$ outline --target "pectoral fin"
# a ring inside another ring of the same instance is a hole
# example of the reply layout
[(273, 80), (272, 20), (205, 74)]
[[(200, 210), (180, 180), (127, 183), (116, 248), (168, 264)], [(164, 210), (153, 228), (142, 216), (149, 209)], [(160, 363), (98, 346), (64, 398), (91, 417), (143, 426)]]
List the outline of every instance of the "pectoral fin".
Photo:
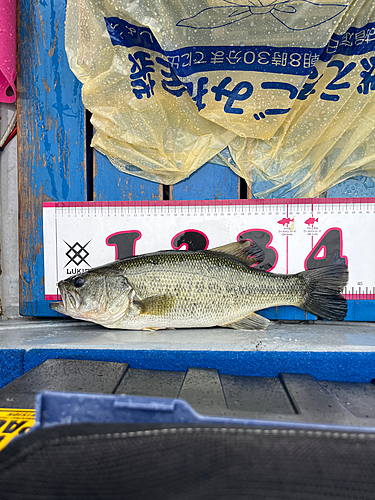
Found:
[(134, 305), (139, 309), (139, 314), (143, 315), (158, 316), (162, 316), (167, 315), (174, 306), (175, 302), (175, 297), (165, 295), (161, 296), (154, 296), (139, 300), (134, 301)]
[(255, 313), (251, 313), (249, 316), (231, 324), (221, 325), (220, 326), (241, 330), (265, 330), (270, 322), (267, 318), (265, 318)]

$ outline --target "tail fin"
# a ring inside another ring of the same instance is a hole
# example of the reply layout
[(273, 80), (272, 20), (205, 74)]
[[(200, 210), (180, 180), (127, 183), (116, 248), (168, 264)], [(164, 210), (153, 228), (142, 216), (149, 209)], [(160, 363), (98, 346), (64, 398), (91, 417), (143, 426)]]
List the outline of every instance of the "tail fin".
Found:
[(342, 296), (342, 292), (348, 281), (349, 275), (347, 266), (343, 264), (338, 264), (330, 266), (319, 268), (298, 273), (298, 276), (305, 282), (307, 295), (305, 301), (300, 307), (305, 310), (311, 313), (330, 320), (343, 320), (347, 313), (347, 300)]

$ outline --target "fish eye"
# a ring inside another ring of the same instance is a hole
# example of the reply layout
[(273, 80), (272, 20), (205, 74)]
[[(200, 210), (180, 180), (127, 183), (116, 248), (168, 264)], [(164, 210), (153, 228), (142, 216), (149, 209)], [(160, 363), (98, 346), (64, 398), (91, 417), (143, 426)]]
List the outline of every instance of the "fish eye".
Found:
[(80, 276), (75, 278), (73, 284), (74, 282), (74, 286), (78, 288), (82, 286), (83, 286), (84, 282), (85, 284), (85, 279), (82, 277)]

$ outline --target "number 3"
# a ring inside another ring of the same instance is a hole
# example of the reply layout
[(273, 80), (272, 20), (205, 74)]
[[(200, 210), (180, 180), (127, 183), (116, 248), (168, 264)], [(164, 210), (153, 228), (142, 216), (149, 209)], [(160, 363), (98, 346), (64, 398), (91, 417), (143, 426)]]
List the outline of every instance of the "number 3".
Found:
[(250, 240), (257, 244), (263, 250), (265, 255), (263, 262), (257, 264), (253, 267), (263, 270), (268, 271), (272, 270), (276, 266), (278, 259), (278, 254), (275, 248), (271, 247), (270, 244), (273, 238), (271, 233), (263, 229), (253, 229), (245, 231), (238, 234), (237, 239), (239, 241)]

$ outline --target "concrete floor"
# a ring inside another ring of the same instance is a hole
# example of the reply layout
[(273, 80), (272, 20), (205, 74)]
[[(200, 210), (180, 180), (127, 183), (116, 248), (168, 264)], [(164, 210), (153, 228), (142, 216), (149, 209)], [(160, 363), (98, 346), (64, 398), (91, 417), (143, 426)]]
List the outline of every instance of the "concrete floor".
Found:
[(295, 352), (301, 351), (322, 352), (375, 352), (375, 323), (327, 322), (325, 321), (307, 324), (272, 322), (265, 331), (252, 331), (234, 330), (225, 328), (164, 330), (154, 332), (122, 330), (112, 330), (90, 323), (66, 319), (39, 319), (22, 318), (0, 321), (0, 349), (87, 349), (170, 350), (211, 351), (286, 351)]

